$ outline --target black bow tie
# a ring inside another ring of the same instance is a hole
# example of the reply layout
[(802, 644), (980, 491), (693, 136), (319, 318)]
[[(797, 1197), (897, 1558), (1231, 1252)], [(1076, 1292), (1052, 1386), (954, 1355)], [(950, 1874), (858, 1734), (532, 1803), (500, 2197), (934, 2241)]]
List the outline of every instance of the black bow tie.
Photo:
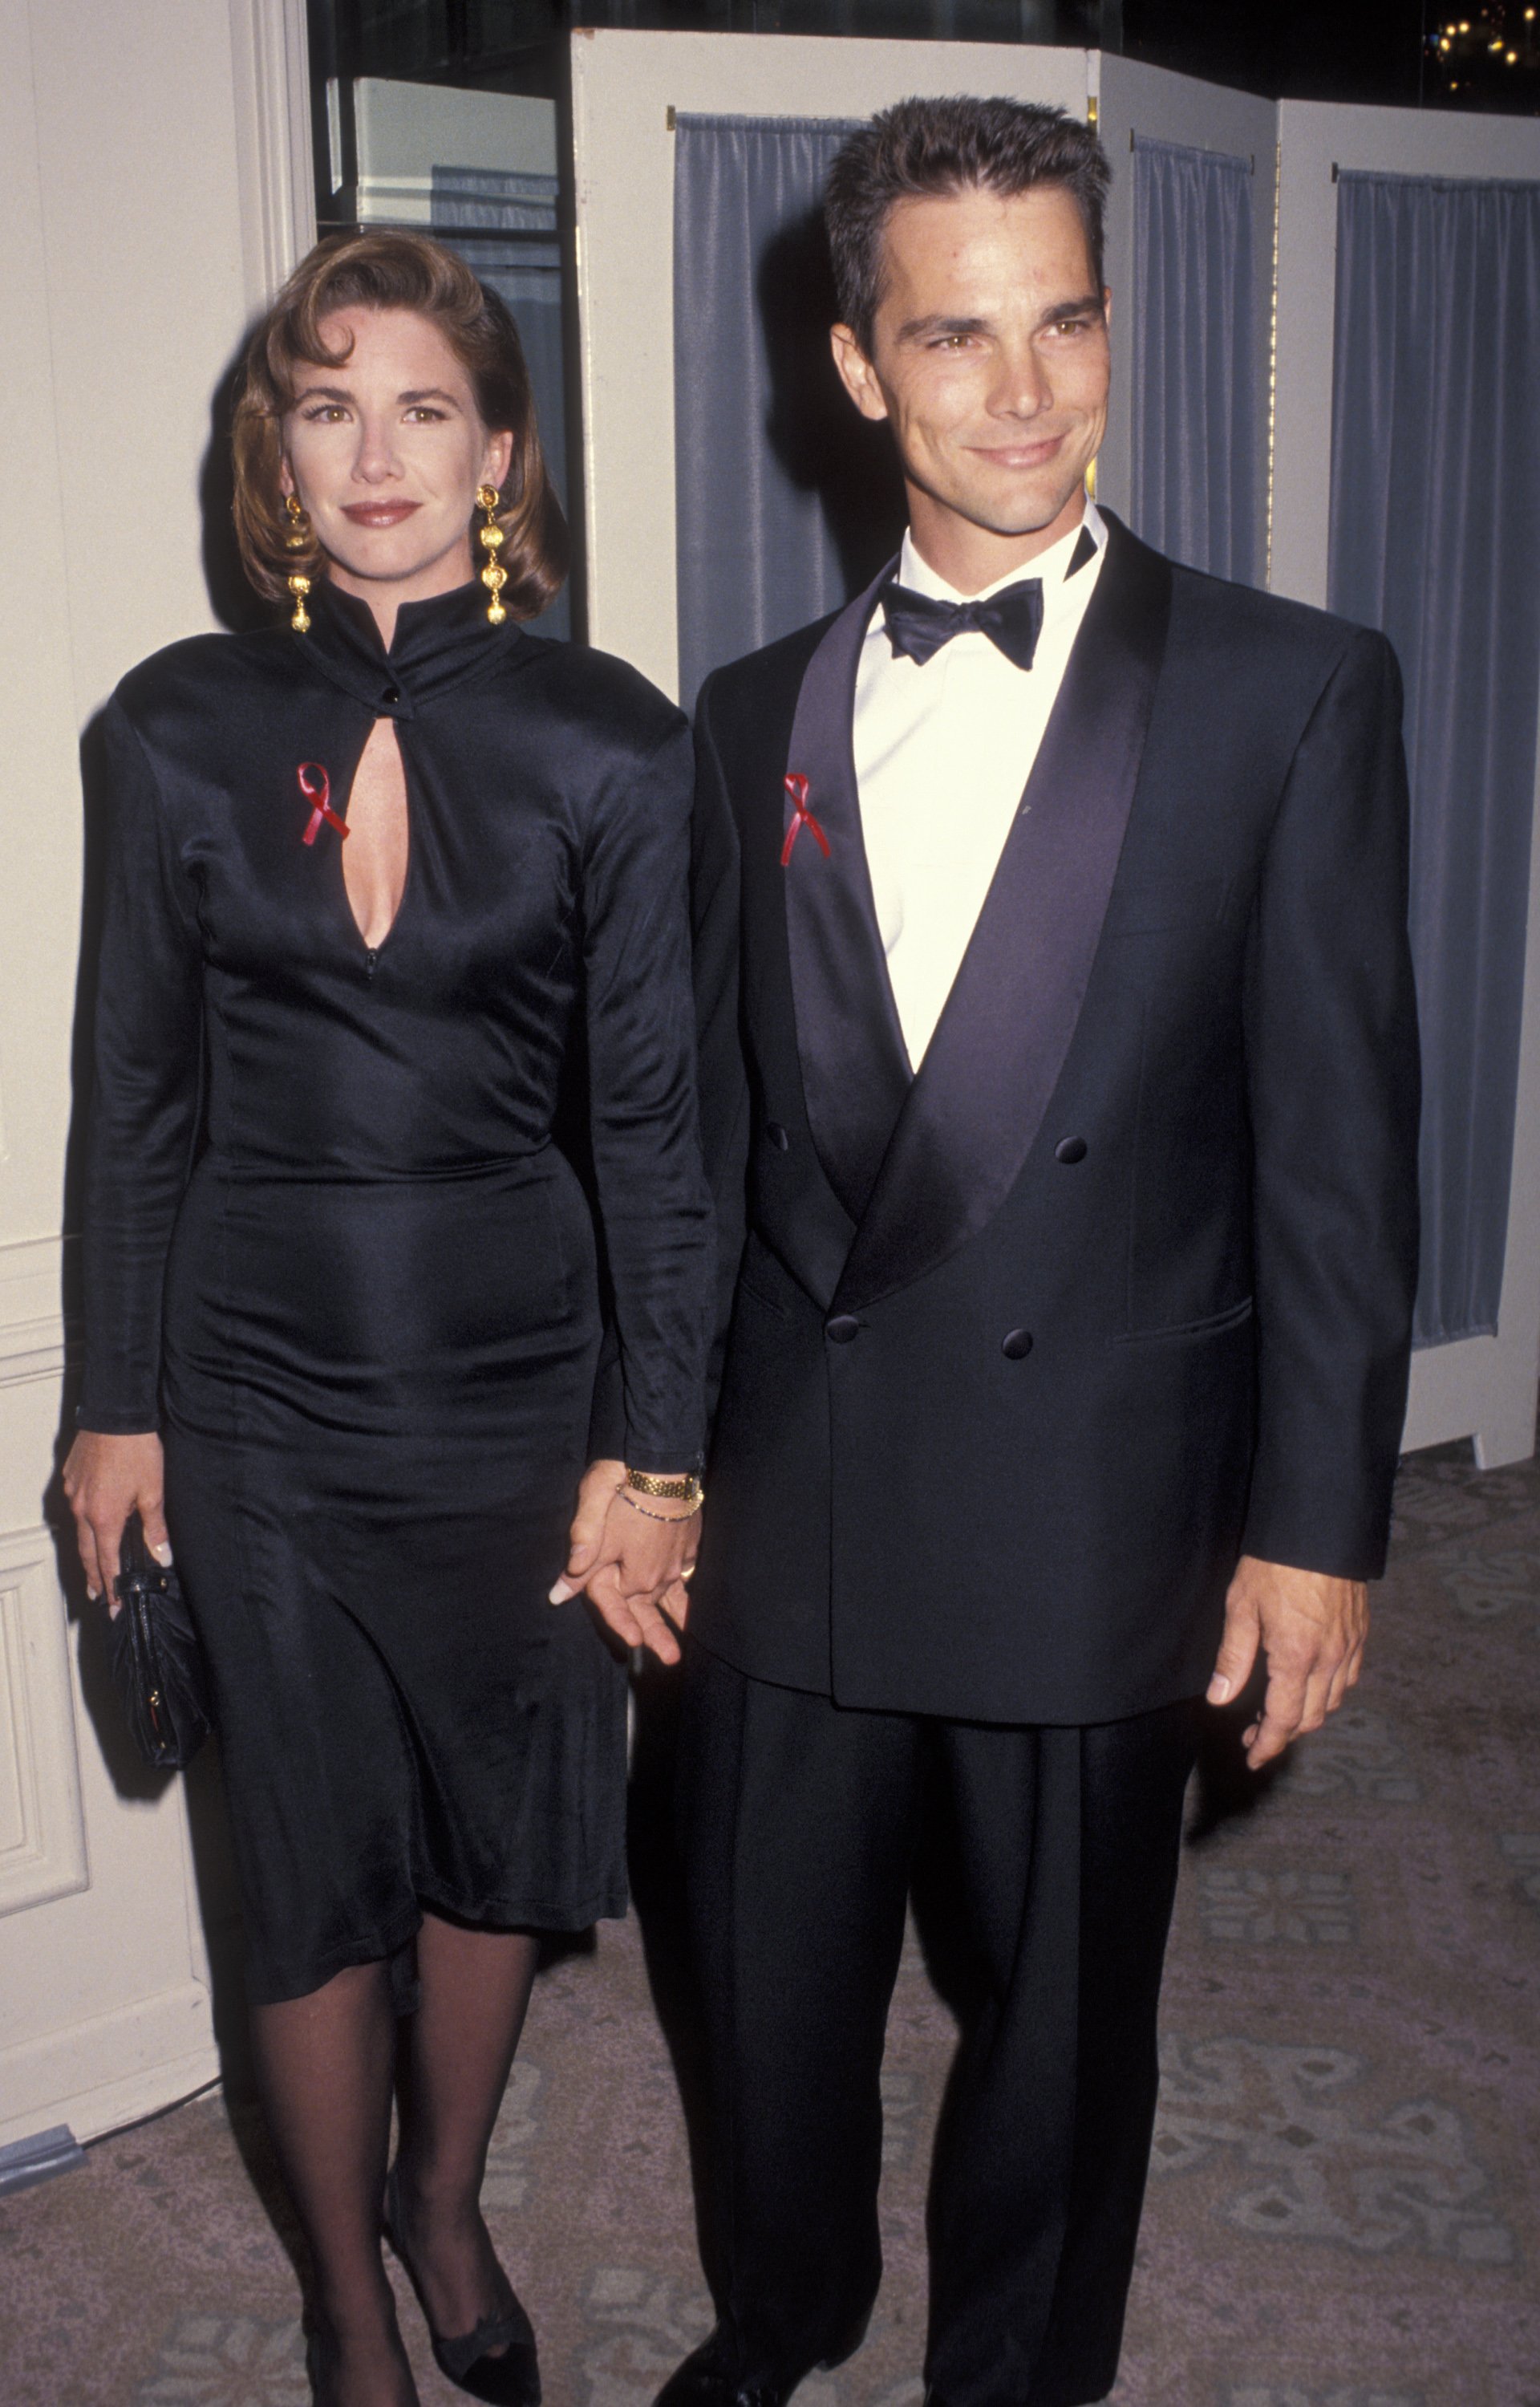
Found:
[(987, 598), (951, 604), (892, 582), (883, 590), (881, 599), (887, 633), (895, 656), (906, 656), (923, 664), (954, 636), (970, 632), (983, 633), (1018, 669), (1031, 669), (1043, 620), (1043, 591), (1039, 577), (1017, 581)]

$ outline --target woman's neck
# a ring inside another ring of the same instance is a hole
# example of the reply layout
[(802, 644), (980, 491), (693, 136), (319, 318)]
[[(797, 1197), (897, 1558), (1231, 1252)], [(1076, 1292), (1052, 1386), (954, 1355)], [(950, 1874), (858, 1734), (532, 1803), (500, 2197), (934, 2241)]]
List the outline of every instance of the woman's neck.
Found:
[(392, 647), (399, 610), (406, 603), (429, 600), (454, 591), (470, 581), (474, 572), (469, 533), (458, 545), (407, 577), (384, 580), (358, 576), (334, 560), (330, 564), (330, 579), (336, 588), (362, 601), (372, 613), (387, 654)]

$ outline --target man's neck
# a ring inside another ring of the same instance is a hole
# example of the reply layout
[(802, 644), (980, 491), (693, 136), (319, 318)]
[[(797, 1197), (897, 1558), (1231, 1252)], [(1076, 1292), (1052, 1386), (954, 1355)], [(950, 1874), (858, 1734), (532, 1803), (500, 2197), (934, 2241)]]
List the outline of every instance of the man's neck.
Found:
[(1083, 520), (1086, 497), (1083, 489), (1078, 487), (1054, 520), (1042, 528), (1015, 534), (1001, 534), (965, 519), (916, 487), (909, 486), (911, 539), (921, 559), (957, 593), (969, 597), (1026, 566), (1074, 530)]

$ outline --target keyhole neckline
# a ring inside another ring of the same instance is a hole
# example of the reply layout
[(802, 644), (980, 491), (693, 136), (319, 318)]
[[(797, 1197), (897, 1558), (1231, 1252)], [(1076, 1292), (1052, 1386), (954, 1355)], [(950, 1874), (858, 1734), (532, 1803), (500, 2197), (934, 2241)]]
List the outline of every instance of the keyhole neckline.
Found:
[(373, 936), (355, 905), (347, 876), (349, 859), (358, 866), (363, 857), (339, 841), (337, 847), (343, 907), (365, 956), (366, 968), (372, 977), (380, 957), (394, 936), (411, 890), (416, 849), (411, 795), (406, 755), (401, 741), (400, 724), (385, 714), (376, 714), (353, 770), (342, 813), (349, 824), (355, 847), (362, 831), (352, 816), (355, 798), (369, 752), (381, 728), (389, 728), (400, 774), (401, 806), (405, 856), (399, 888), (389, 919), (380, 933)]

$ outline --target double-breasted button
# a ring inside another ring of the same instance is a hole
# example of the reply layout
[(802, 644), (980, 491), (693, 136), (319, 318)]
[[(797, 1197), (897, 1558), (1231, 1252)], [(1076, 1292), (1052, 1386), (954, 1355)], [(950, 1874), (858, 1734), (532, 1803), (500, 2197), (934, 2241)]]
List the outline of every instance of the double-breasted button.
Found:
[(851, 1343), (859, 1332), (860, 1323), (855, 1317), (849, 1315), (836, 1315), (826, 1323), (826, 1333), (831, 1342), (841, 1345)]
[(784, 1154), (790, 1147), (790, 1138), (784, 1127), (772, 1119), (766, 1124), (765, 1134), (767, 1141), (774, 1150)]
[(388, 707), (393, 707), (399, 705), (401, 700), (401, 693), (399, 688), (393, 685), (385, 689), (382, 698), (383, 704)]
[(1016, 1329), (1007, 1333), (1001, 1343), (1001, 1351), (1006, 1358), (1012, 1360), (1021, 1360), (1030, 1354), (1034, 1341), (1031, 1333), (1024, 1329)]
[(1054, 1159), (1062, 1164), (1070, 1165), (1078, 1163), (1085, 1158), (1087, 1151), (1086, 1140), (1079, 1136), (1070, 1136), (1060, 1141), (1054, 1149)]

